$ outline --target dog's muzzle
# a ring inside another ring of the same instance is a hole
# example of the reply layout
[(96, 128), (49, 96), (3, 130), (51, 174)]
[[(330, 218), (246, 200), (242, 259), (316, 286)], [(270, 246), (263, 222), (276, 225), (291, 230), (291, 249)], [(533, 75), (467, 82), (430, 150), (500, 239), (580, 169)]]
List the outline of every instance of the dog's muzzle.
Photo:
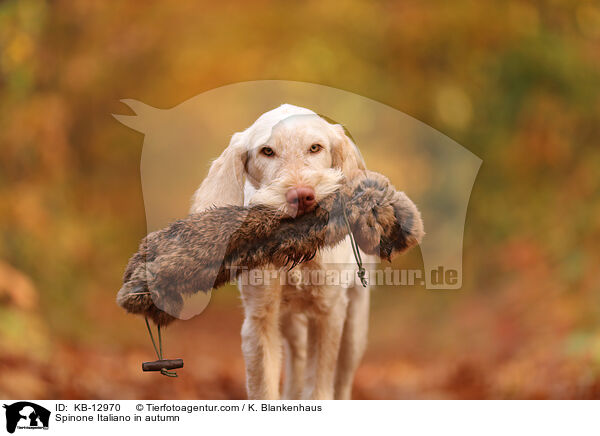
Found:
[(297, 217), (303, 215), (304, 213), (312, 211), (316, 206), (316, 198), (314, 189), (310, 187), (301, 186), (299, 187), (292, 188), (286, 192), (286, 199), (290, 215)]

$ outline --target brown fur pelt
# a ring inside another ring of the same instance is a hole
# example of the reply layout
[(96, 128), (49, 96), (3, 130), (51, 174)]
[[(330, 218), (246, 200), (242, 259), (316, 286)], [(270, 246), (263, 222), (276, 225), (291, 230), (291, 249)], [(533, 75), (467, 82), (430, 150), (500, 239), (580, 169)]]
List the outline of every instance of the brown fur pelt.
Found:
[(404, 193), (397, 191), (383, 175), (368, 171), (359, 173), (340, 190), (320, 201), (315, 210), (297, 218), (291, 218), (283, 212), (266, 206), (254, 206), (247, 208), (231, 206), (210, 209), (175, 222), (163, 229), (152, 233), (142, 240), (138, 252), (130, 259), (124, 275), (124, 284), (117, 296), (117, 303), (129, 312), (147, 316), (159, 325), (165, 325), (175, 319), (171, 314), (178, 314), (183, 306), (183, 296), (218, 288), (243, 271), (272, 264), (278, 267), (297, 264), (313, 258), (320, 248), (334, 245), (345, 239), (348, 233), (344, 217), (344, 207), (356, 241), (363, 252), (376, 255), (389, 260), (395, 255), (404, 251), (419, 243), (424, 233), (420, 213), (414, 204)]

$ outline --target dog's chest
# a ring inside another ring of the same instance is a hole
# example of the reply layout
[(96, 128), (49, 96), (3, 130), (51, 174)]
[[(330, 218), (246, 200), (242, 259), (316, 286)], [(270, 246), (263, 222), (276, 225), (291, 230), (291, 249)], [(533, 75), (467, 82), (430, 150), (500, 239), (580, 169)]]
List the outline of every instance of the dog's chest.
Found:
[(335, 247), (319, 251), (313, 260), (297, 266), (291, 270), (283, 273), (281, 301), (285, 309), (296, 311), (321, 313), (328, 311), (346, 289), (351, 286), (355, 273), (356, 266), (353, 262), (352, 253), (348, 238)]

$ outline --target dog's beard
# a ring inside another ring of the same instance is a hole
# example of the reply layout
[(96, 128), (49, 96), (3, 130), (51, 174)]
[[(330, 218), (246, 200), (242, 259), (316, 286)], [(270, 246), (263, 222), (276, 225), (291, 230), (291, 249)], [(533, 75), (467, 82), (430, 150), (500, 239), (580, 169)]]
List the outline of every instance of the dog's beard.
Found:
[(327, 169), (323, 170), (306, 170), (296, 173), (287, 173), (283, 174), (269, 184), (257, 190), (249, 201), (249, 206), (260, 205), (266, 205), (274, 208), (293, 217), (297, 216), (297, 209), (289, 205), (286, 200), (286, 193), (291, 189), (300, 186), (313, 187), (315, 194), (315, 199), (317, 204), (324, 198), (336, 192), (340, 188), (343, 178), (343, 173), (337, 169)]

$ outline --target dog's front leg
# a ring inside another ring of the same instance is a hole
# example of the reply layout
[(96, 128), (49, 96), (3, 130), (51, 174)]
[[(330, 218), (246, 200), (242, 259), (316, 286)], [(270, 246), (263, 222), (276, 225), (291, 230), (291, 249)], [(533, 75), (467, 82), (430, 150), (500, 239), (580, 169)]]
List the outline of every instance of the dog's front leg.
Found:
[(244, 284), (240, 285), (245, 314), (242, 330), (242, 351), (245, 359), (247, 392), (249, 399), (278, 399), (282, 356), (282, 349), (281, 336), (279, 328), (279, 315), (281, 286), (274, 282), (267, 285), (257, 285)]
[(335, 399), (351, 399), (354, 376), (367, 345), (367, 341), (369, 310), (370, 288), (359, 285), (355, 285), (348, 290), (349, 301), (346, 318), (341, 341), (336, 371), (335, 394)]
[(285, 374), (282, 398), (289, 400), (297, 400), (301, 398), (304, 387), (304, 380), (307, 355), (307, 317), (302, 313), (294, 313), (288, 312), (282, 314), (281, 329), (284, 338), (285, 346)]
[(334, 399), (334, 386), (336, 365), (343, 329), (348, 301), (347, 295), (341, 287), (327, 287), (322, 290), (327, 296), (326, 308), (316, 313), (309, 321), (308, 337), (309, 363), (304, 394), (304, 398), (321, 400), (328, 399)]

